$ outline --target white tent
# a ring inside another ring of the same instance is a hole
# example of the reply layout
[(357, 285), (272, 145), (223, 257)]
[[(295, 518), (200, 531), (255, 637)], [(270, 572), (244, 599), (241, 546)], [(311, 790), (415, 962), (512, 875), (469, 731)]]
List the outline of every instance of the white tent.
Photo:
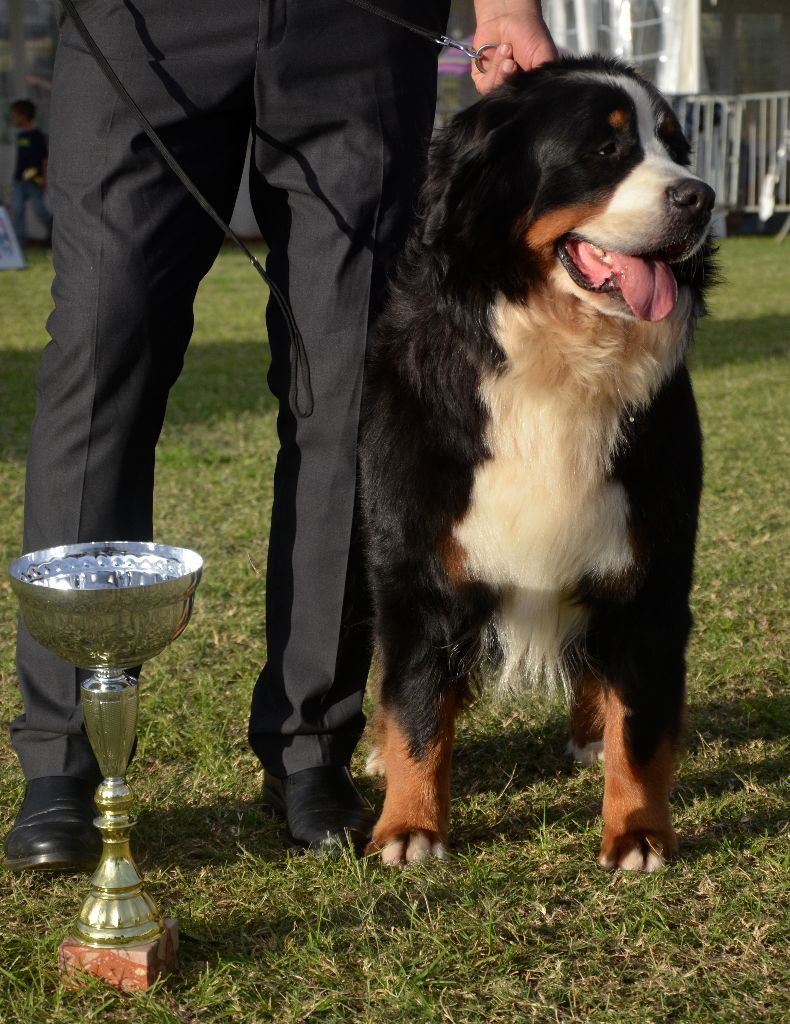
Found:
[(705, 87), (702, 77), (699, 0), (544, 0), (544, 14), (557, 44), (575, 53), (599, 52), (619, 57), (635, 65), (667, 93), (694, 93)]

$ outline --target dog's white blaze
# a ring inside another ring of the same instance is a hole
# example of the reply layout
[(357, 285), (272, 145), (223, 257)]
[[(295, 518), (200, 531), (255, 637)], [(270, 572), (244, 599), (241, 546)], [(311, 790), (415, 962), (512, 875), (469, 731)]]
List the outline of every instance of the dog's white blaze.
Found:
[[(634, 102), (637, 120), (637, 128), (644, 157), (615, 190), (607, 206), (598, 214), (585, 222), (581, 228), (582, 232), (602, 248), (625, 252), (638, 251), (644, 252), (660, 248), (666, 229), (666, 191), (669, 186), (684, 180), (701, 180), (686, 168), (672, 161), (656, 133), (656, 115), (649, 95), (639, 83), (626, 77), (601, 74), (598, 78), (616, 86), (628, 94)], [(699, 244), (704, 241), (704, 233)]]
[(519, 679), (566, 685), (565, 657), (588, 625), (584, 609), (573, 601), (573, 588), (583, 576), (607, 576), (628, 571), (632, 563), (627, 496), (621, 484), (610, 479), (611, 462), (621, 440), (621, 414), (645, 405), (682, 356), (690, 318), (691, 296), (685, 291), (672, 314), (659, 323), (626, 321), (604, 316), (556, 291), (532, 299), (528, 308), (501, 302), (497, 311), (497, 337), (508, 358), (505, 370), (482, 381), (481, 396), (491, 414), (487, 440), (491, 457), (476, 470), (469, 510), (453, 533), (465, 552), (468, 574), (505, 592), (497, 630), (505, 655), (501, 684), (512, 687)]
[(632, 98), (635, 106), (637, 117), (637, 126), (641, 144), (646, 155), (653, 155), (668, 159), (666, 151), (656, 134), (657, 126), (656, 113), (651, 98), (642, 85), (627, 76), (614, 76), (611, 81)]

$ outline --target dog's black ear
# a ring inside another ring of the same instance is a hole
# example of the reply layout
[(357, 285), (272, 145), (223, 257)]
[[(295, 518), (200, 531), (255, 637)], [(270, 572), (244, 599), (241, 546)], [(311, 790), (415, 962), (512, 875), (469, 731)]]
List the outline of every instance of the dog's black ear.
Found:
[(439, 131), (430, 149), (427, 177), (420, 196), (419, 242), (443, 258), (450, 274), (462, 286), (466, 263), (473, 264), (478, 276), (482, 267), (490, 271), (490, 278), (501, 287), (504, 275), (511, 276), (518, 266), (518, 224), (523, 223), (536, 195), (540, 174), (532, 142), (535, 133), (531, 128), (533, 104), (527, 90), (514, 85), (503, 87), (457, 115), (447, 127)]
[(423, 237), (428, 244), (433, 244), (440, 235), (452, 230), (460, 207), (471, 205), (472, 199), (482, 192), (483, 175), (492, 141), (488, 130), (487, 119), (482, 118), (479, 103), (455, 116), (448, 126), (438, 132), (430, 148), (426, 180), (421, 193), (421, 211), (423, 215)]
[[(503, 130), (508, 123), (524, 114), (510, 96), (499, 95), (480, 101), (454, 117), (448, 127), (439, 131), (430, 149), (427, 176), (421, 197), (421, 204), (426, 241), (433, 242), (444, 232), (453, 233), (476, 218), (490, 216), (491, 204), (500, 202), (507, 192), (505, 179), (510, 177), (516, 155), (512, 150), (513, 135)], [(511, 141), (505, 146), (506, 136)]]

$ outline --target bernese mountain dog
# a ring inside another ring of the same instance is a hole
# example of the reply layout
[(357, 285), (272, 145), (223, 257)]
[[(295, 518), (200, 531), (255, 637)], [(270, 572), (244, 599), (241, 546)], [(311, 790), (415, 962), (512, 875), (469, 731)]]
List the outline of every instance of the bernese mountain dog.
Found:
[(603, 833), (599, 862), (603, 867), (653, 871), (677, 851), (668, 800), (684, 698), (684, 655), (691, 624), (689, 601), (702, 471), (700, 426), (684, 359), (713, 269), (708, 234), (715, 193), (689, 170), (689, 145), (671, 108), (653, 86), (618, 61), (570, 57), (515, 76), (455, 118), (433, 143), (416, 225), (401, 257), (367, 366), (360, 455), (362, 508), (376, 627), (378, 690), (371, 768), (384, 776), (385, 800), (371, 842), (387, 865), (445, 856), (448, 834), (451, 756), (456, 715), (468, 700), (483, 657), (495, 653), (504, 686), (560, 684), (571, 703), (571, 752), (583, 761), (604, 757)]

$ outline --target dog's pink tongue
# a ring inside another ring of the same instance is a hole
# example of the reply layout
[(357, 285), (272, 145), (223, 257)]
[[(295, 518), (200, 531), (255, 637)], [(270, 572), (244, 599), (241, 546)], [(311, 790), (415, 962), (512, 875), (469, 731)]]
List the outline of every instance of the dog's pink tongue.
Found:
[(677, 301), (677, 284), (674, 276), (668, 265), (660, 260), (646, 260), (617, 253), (611, 253), (613, 268), (618, 275), (620, 288), (625, 299), (634, 314), (641, 319), (653, 322), (661, 320), (671, 313)]
[(673, 310), (677, 300), (677, 283), (668, 265), (660, 260), (647, 260), (611, 251), (605, 253), (585, 241), (573, 241), (567, 245), (576, 264), (594, 286), (598, 287), (611, 277), (617, 275), (619, 288), (635, 316), (647, 321), (660, 321)]

